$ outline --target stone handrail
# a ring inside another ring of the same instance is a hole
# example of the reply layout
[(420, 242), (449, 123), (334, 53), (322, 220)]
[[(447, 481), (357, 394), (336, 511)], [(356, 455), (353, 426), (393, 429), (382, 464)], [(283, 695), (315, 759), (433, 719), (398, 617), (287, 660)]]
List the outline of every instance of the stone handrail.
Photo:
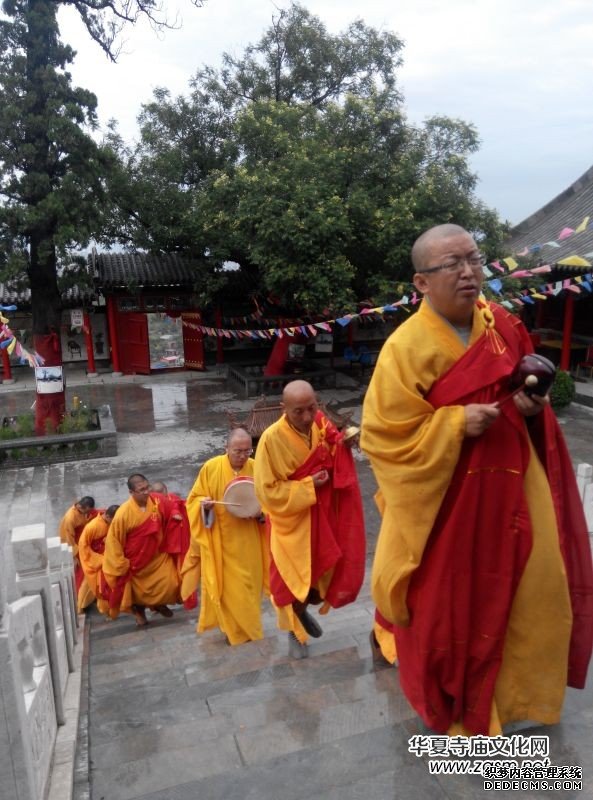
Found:
[(76, 738), (70, 707), (79, 705), (80, 681), (80, 662), (79, 627), (74, 590), (74, 566), (71, 548), (56, 537), (47, 538), (44, 523), (12, 528), (10, 542), (0, 563), (0, 767), (2, 800), (61, 800), (71, 795), (72, 775), (69, 780), (70, 794), (64, 794), (63, 774), (58, 787), (55, 780), (63, 766), (62, 762), (54, 769), (54, 755), (58, 745), (62, 760), (66, 747), (74, 751)]

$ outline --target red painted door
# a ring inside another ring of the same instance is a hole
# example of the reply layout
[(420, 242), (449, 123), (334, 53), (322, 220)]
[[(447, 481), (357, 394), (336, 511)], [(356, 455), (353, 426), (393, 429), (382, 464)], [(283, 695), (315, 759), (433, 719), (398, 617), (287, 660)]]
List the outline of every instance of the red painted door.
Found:
[(182, 321), (184, 356), (184, 365), (186, 369), (205, 371), (204, 357), (203, 334), (197, 327), (201, 324), (201, 314), (198, 312), (181, 313)]
[(150, 374), (150, 355), (147, 318), (144, 313), (118, 313), (118, 335), (120, 347), (120, 353), (121, 369), (124, 374)]

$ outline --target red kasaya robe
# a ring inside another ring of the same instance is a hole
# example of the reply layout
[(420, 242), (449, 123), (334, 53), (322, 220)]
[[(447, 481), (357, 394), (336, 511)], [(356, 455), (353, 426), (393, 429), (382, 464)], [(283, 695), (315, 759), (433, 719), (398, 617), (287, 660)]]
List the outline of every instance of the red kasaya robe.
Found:
[[(352, 602), (356, 599), (364, 578), (365, 558), (364, 522), (360, 492), (352, 453), (349, 447), (343, 444), (343, 436), (338, 430), (322, 413), (318, 412), (314, 424), (325, 432), (323, 438), (304, 463), (289, 476), (289, 480), (298, 481), (323, 469), (329, 471), (330, 479), (324, 486), (316, 488), (317, 501), (310, 509), (311, 586), (317, 585), (321, 577), (331, 570), (331, 577), (322, 597), (330, 606), (337, 608)], [(276, 606), (290, 605), (297, 597), (289, 590), (272, 556), (270, 568), (270, 589)], [(272, 511), (269, 520), (273, 536), (274, 516)]]
[[(500, 417), (479, 437), (464, 439), (456, 469), (441, 505), (420, 564), (410, 579), (407, 596), (411, 625), (395, 627), (402, 688), (413, 706), (432, 729), (445, 733), (457, 720), (474, 733), (488, 734), (496, 682), (502, 662), (506, 631), (516, 591), (532, 548), (532, 527), (524, 489), (524, 477), (529, 466), (531, 438), (546, 471), (554, 505), (562, 555), (565, 563), (573, 613), (573, 622), (567, 684), (582, 689), (591, 652), (593, 609), (591, 559), (585, 522), (572, 467), (556, 418), (549, 406), (533, 419), (524, 419), (512, 401), (502, 405)], [(433, 386), (425, 399), (436, 409), (440, 407), (495, 402), (508, 394), (508, 377), (522, 354), (531, 350), (529, 341), (513, 328), (505, 311), (493, 306), (497, 330), (507, 347), (504, 353), (492, 358), (492, 336), (486, 331)]]

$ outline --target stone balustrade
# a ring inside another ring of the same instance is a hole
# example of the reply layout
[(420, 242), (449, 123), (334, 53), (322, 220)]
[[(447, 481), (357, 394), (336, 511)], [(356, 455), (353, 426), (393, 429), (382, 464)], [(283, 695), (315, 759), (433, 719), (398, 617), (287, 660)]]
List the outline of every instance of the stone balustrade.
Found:
[(43, 523), (13, 528), (5, 557), (0, 562), (0, 768), (2, 800), (43, 800), (48, 797), (61, 800), (70, 796), (72, 779), (69, 774), (70, 793), (64, 793), (64, 786), (55, 787), (52, 772), (56, 752), (75, 747), (75, 731), (69, 730), (68, 741), (60, 743), (60, 731), (73, 727), (72, 714), (67, 713), (73, 699), (66, 694), (80, 687), (79, 675), (74, 675), (80, 660), (75, 650), (80, 637), (74, 589), (74, 568), (71, 548), (56, 537), (47, 538)]

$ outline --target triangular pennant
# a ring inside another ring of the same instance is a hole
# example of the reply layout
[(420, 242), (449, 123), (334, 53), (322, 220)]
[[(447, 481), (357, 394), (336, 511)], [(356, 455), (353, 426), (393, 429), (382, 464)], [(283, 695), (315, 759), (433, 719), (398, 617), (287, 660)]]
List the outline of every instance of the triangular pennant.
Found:
[(583, 220), (577, 227), (575, 230), (575, 233), (580, 233), (585, 231), (588, 225), (590, 217), (586, 216)]
[(591, 266), (591, 263), (585, 259), (577, 255), (572, 255), (558, 261), (557, 264), (569, 266), (578, 266), (587, 267)]

